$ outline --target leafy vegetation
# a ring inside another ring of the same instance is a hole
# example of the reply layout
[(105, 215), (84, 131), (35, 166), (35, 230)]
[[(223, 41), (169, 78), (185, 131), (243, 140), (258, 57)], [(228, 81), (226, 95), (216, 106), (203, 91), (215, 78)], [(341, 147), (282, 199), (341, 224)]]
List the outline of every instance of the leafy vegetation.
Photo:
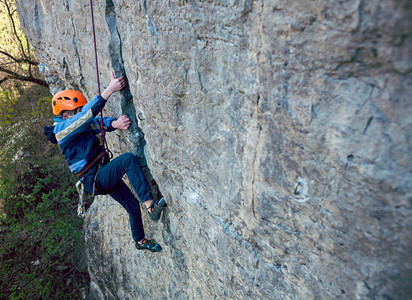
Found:
[(51, 96), (37, 67), (38, 63), (27, 39), (20, 30), (14, 0), (0, 0), (0, 191), (0, 299), (81, 299), (86, 297), (89, 280), (85, 259), (84, 242), (82, 230), (82, 220), (76, 216), (77, 197), (76, 190), (74, 186), (75, 180), (70, 173), (57, 146), (50, 143), (43, 134), (43, 126), (52, 124), (51, 105)]
[(0, 299), (79, 299), (84, 297), (89, 279), (84, 260), (84, 241), (82, 231), (82, 220), (76, 216), (77, 195), (74, 185), (74, 178), (69, 175), (68, 169), (57, 147), (46, 140), (42, 131), (42, 126), (50, 124), (53, 117), (49, 114), (51, 98), (46, 88), (36, 85), (23, 89), (15, 88), (0, 94), (0, 194), (3, 213), (0, 219)]

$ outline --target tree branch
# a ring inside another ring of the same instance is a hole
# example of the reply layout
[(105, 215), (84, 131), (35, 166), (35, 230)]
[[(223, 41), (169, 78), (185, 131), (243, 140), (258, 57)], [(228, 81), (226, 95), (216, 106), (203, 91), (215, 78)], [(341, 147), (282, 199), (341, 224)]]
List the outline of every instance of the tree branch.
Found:
[(27, 59), (28, 59), (27, 55), (26, 55), (23, 44), (20, 38), (19, 37), (16, 27), (13, 17), (13, 12), (11, 11), (10, 4), (7, 0), (5, 0), (4, 3), (7, 9), (9, 17), (10, 20), (12, 25), (14, 34), (17, 39), (19, 42), (20, 47), (22, 51), (23, 56)]
[(6, 76), (0, 80), (0, 85), (4, 82), (12, 78), (9, 78), (11, 77)]
[(47, 82), (41, 79), (36, 78), (32, 76), (27, 76), (19, 74), (15, 72), (9, 70), (0, 66), (0, 71), (10, 75), (12, 76), (7, 76), (2, 79), (0, 83), (1, 83), (9, 79), (14, 79), (22, 81), (30, 82), (47, 87), (49, 86)]
[(36, 70), (39, 63), (36, 58), (31, 52), (29, 41), (19, 29), (14, 18), (16, 15), (16, 8), (14, 0), (0, 0), (1, 6), (9, 20), (9, 26), (6, 33), (7, 36), (12, 36), (10, 47), (16, 48), (17, 54), (3, 49), (8, 46), (5, 46), (0, 52), (0, 85), (8, 80), (16, 80), (29, 82), (48, 87), (48, 83), (43, 79), (38, 77)]
[(8, 57), (14, 61), (14, 62), (19, 63), (29, 63), (31, 65), (39, 65), (39, 63), (35, 61), (31, 60), (27, 58), (17, 58), (4, 51), (0, 50), (0, 53)]

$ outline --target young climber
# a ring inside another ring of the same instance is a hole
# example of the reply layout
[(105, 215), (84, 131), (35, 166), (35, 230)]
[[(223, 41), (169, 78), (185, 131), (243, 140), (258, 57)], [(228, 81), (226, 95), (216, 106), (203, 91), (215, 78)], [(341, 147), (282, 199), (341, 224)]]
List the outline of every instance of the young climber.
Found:
[(77, 174), (84, 185), (86, 191), (93, 194), (109, 194), (126, 209), (129, 215), (131, 229), (136, 248), (140, 250), (149, 250), (153, 252), (162, 251), (161, 246), (154, 241), (145, 238), (139, 202), (121, 178), (126, 174), (133, 188), (140, 200), (145, 206), (152, 220), (157, 221), (166, 205), (164, 199), (153, 200), (150, 187), (139, 166), (137, 158), (130, 153), (123, 154), (108, 162), (107, 155), (96, 136), (100, 131), (100, 125), (108, 132), (118, 129), (127, 130), (132, 122), (125, 114), (117, 119), (109, 117), (103, 118), (103, 124), (98, 125), (101, 120), (97, 115), (101, 111), (112, 94), (125, 88), (127, 82), (125, 76), (115, 79), (112, 72), (110, 84), (101, 95), (97, 96), (88, 102), (84, 96), (79, 92), (71, 90), (64, 90), (56, 94), (52, 100), (53, 113), (57, 116), (54, 120), (54, 126), (45, 127), (45, 134), (51, 142), (59, 145), (62, 153), (72, 172)]

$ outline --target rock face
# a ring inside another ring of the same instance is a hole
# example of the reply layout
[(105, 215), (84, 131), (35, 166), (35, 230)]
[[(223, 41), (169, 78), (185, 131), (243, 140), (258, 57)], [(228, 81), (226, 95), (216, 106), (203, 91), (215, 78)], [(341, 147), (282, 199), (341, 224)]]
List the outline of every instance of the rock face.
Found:
[[(404, 299), (412, 296), (412, 240), (412, 75), (412, 8), (409, 0), (289, 1), (270, 1), (95, 0), (94, 7), (101, 79), (103, 85), (109, 82), (111, 68), (118, 74), (126, 73), (131, 89), (111, 98), (104, 113), (116, 116), (127, 114), (136, 122), (128, 132), (109, 135), (111, 149), (117, 154), (130, 151), (142, 157), (143, 145), (150, 171), (170, 205), (159, 223), (153, 223), (145, 216), (146, 233), (163, 245), (164, 251), (156, 254), (137, 252), (133, 246), (126, 212), (109, 197), (98, 197), (89, 210), (85, 224), (92, 297), (104, 299), (226, 299)], [(89, 1), (59, 0), (17, 0), (22, 26), (34, 47), (53, 92), (63, 88), (77, 88), (90, 98), (97, 93)]]

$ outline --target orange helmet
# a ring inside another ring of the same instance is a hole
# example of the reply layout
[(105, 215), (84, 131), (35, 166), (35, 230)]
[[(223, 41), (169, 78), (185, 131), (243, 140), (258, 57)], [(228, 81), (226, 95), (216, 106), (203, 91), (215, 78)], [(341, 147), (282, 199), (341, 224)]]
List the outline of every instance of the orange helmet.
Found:
[(87, 101), (83, 94), (77, 91), (73, 90), (63, 90), (54, 95), (52, 99), (53, 114), (58, 115), (64, 110), (73, 110), (79, 107), (84, 106), (87, 102)]

